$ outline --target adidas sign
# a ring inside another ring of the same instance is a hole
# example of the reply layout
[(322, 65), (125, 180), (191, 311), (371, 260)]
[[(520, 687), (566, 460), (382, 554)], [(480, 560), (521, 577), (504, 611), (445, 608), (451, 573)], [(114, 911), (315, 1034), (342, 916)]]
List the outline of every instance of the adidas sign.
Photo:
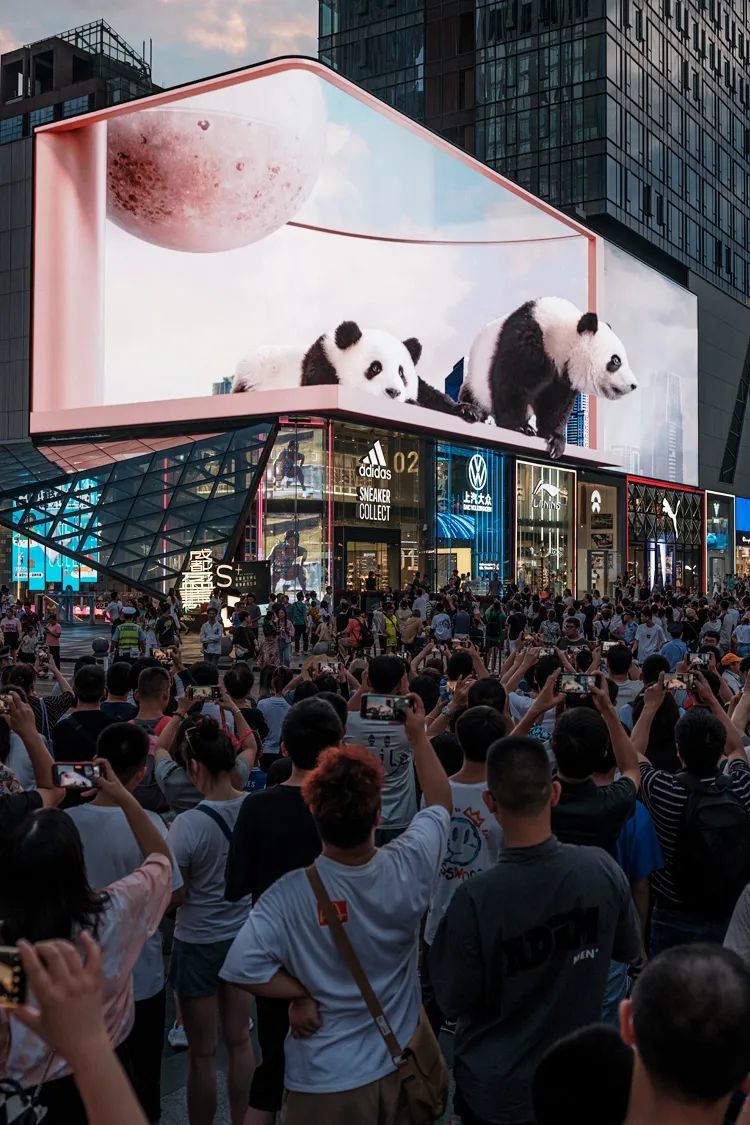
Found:
[(360, 476), (385, 480), (390, 480), (392, 476), (392, 471), (388, 468), (380, 440), (377, 440), (369, 451), (361, 460), (358, 472)]

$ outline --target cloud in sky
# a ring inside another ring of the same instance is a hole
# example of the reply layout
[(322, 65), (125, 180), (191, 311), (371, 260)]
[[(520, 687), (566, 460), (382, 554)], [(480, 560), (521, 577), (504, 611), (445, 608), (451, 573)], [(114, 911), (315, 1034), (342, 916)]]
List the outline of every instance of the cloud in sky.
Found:
[(29, 4), (27, 0), (3, 0), (0, 27), (0, 53), (102, 17), (136, 49), (140, 49), (143, 39), (153, 38), (154, 80), (168, 87), (282, 54), (317, 54), (317, 0), (139, 0), (131, 0), (124, 5), (114, 0), (58, 0), (55, 5)]

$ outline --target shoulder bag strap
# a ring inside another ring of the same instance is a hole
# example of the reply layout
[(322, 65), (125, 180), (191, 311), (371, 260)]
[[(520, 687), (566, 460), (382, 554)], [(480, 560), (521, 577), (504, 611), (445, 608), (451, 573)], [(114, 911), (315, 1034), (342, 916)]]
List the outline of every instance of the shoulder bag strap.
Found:
[(232, 838), (232, 832), (224, 819), (215, 809), (208, 807), (203, 804), (197, 804), (196, 809), (206, 815), (219, 826), (227, 841), (231, 844)]
[(366, 1004), (372, 1018), (385, 1042), (391, 1056), (396, 1064), (400, 1062), (402, 1051), (375, 993), (352, 946), (315, 865), (306, 868), (306, 874), (314, 892), (319, 906), (331, 931), (334, 940)]

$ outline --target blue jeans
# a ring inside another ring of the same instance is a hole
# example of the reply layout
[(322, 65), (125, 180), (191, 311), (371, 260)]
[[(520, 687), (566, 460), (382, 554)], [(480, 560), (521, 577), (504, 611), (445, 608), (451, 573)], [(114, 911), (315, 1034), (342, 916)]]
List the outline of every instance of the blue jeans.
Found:
[(619, 1006), (621, 1001), (627, 997), (628, 993), (629, 981), (626, 963), (613, 960), (610, 963), (604, 997), (602, 1002), (601, 1021), (617, 1028), (619, 1027)]
[(291, 664), (291, 641), (289, 640), (283, 641), (279, 639), (279, 644), (280, 664), (288, 666)]
[(722, 944), (730, 921), (728, 917), (723, 919), (709, 918), (693, 913), (669, 907), (657, 906), (653, 912), (651, 923), (650, 957), (654, 957), (660, 952), (673, 946), (703, 942)]

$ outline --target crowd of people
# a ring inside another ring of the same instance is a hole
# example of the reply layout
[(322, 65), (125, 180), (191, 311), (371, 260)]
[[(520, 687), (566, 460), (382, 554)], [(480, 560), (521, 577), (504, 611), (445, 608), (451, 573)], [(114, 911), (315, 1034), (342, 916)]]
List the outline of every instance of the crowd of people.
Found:
[(185, 621), (177, 591), (161, 602), (111, 595), (108, 667), (85, 655), (64, 671), (39, 642), (28, 660), (3, 626), (25, 615), (4, 604), (0, 669), (0, 1123), (34, 1122), (44, 1109), (47, 1125), (141, 1125), (161, 1118), (160, 1072), (169, 993), (176, 1008), (168, 1042), (187, 1048), (187, 1119), (191, 1125), (212, 1125), (218, 1108), (217, 1047), (224, 1042), (226, 1094), (232, 1125), (397, 1125), (425, 1124), (452, 1112), (454, 1125), (704, 1125), (750, 1120), (750, 811), (750, 596), (741, 585), (703, 597), (620, 584), (609, 594), (540, 593), (494, 583), (482, 599), (457, 574), (436, 594), (422, 578), (405, 591), (277, 595), (265, 609), (249, 596), (228, 609), (214, 590), (198, 632), (201, 660), (186, 661)]

